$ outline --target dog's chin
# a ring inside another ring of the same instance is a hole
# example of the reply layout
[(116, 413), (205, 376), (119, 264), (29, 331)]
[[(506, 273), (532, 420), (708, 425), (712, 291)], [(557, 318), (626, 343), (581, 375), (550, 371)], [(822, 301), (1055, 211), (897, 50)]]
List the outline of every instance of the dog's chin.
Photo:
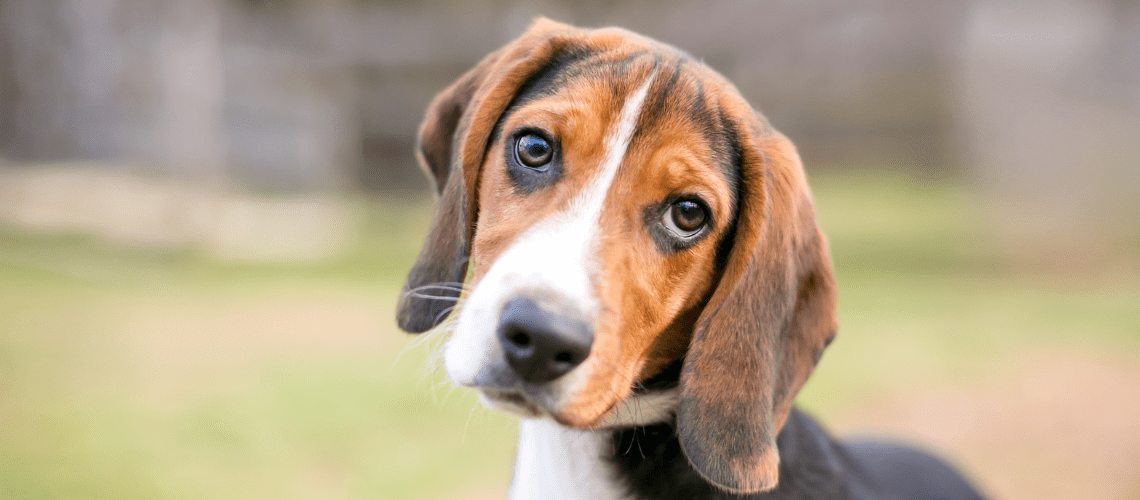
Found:
[(479, 390), (480, 401), (487, 407), (524, 418), (539, 418), (550, 414), (538, 404), (517, 391), (484, 388)]
[(603, 425), (604, 413), (592, 416), (570, 411), (565, 408), (554, 408), (519, 391), (488, 388), (480, 388), (479, 397), (482, 403), (487, 407), (523, 418), (548, 418), (566, 427), (583, 430), (593, 430)]

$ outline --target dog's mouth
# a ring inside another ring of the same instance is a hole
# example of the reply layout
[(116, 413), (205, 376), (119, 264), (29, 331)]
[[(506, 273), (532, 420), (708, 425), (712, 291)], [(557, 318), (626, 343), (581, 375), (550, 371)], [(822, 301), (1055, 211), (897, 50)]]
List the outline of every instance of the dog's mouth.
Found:
[(545, 413), (538, 404), (532, 401), (521, 392), (513, 390), (487, 389), (481, 389), (481, 395), (489, 405), (511, 413), (515, 413), (525, 417), (536, 418), (541, 416)]

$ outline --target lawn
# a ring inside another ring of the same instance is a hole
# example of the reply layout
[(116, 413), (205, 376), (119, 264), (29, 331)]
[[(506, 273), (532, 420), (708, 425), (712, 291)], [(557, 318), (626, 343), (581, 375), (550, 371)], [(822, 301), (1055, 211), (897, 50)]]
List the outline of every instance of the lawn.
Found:
[[(509, 478), (515, 426), (511, 418), (481, 409), (469, 392), (451, 387), (433, 355), (443, 340), (407, 336), (396, 329), (393, 310), (399, 287), (426, 229), (431, 206), (418, 198), (391, 197), (359, 203), (364, 222), (357, 244), (343, 257), (305, 265), (223, 263), (189, 250), (175, 252), (115, 247), (83, 237), (30, 235), (0, 228), (0, 499), (273, 498), (388, 499), (502, 498)], [(798, 401), (839, 433), (875, 431), (926, 444), (961, 462), (987, 488), (1005, 498), (1140, 498), (1134, 465), (1140, 462), (1140, 257), (1132, 252), (1078, 271), (1023, 267), (999, 242), (974, 194), (960, 186), (876, 176), (813, 179), (821, 223), (830, 239), (840, 290), (840, 333)]]

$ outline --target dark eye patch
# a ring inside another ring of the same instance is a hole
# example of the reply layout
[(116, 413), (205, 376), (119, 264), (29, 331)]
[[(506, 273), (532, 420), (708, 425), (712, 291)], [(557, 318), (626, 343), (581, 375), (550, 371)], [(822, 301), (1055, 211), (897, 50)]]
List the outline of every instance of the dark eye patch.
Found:
[(702, 200), (693, 196), (680, 196), (669, 198), (645, 209), (644, 221), (651, 237), (660, 251), (667, 254), (679, 252), (696, 244), (712, 232), (713, 214)]

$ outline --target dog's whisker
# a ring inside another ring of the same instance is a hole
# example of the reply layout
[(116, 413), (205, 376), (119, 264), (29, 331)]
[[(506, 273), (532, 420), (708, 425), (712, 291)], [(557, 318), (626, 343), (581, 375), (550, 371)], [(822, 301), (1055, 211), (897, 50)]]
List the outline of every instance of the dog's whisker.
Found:
[(404, 295), (411, 294), (429, 292), (433, 291), (454, 292), (465, 292), (466, 290), (459, 287), (455, 287), (439, 285), (426, 285), (404, 291)]
[[(463, 283), (453, 282), (439, 282), (419, 286), (406, 290), (401, 293), (401, 297), (412, 297), (426, 300), (459, 302), (469, 291), (467, 285)], [(437, 316), (436, 323), (440, 319)], [(459, 294), (455, 297), (453, 294)]]
[[(425, 344), (435, 343), (444, 338), (453, 330), (457, 319), (453, 317), (449, 317), (440, 322), (437, 316), (437, 325), (431, 329), (421, 334), (419, 339), (406, 345), (396, 357), (392, 366), (406, 353)], [(421, 376), (421, 381), (427, 373), (435, 371), (442, 363), (442, 350), (439, 346), (435, 346), (430, 349), (430, 353), (426, 361), (424, 373)], [(441, 317), (461, 306), (463, 298), (455, 299), (456, 303), (448, 307), (441, 313)]]
[(434, 286), (439, 285), (446, 286), (450, 286), (460, 288), (465, 287), (466, 283), (462, 282), (452, 281), (438, 281), (440, 282), (435, 282), (419, 286), (421, 287)]
[(455, 309), (457, 309), (455, 305), (443, 309), (434, 319), (434, 323), (439, 323), (440, 320), (445, 317)]
[(466, 443), (466, 439), (470, 425), (472, 417), (476, 412), (480, 405), (472, 405), (465, 423), (464, 428), (463, 434), (461, 439), (461, 443)]
[[(637, 428), (635, 428), (634, 435), (634, 442), (638, 444), (639, 453), (642, 459), (647, 458), (642, 448), (640, 440), (637, 437)], [(644, 428), (641, 428), (643, 435), (645, 434)]]
[(627, 448), (622, 454), (623, 455), (628, 455), (629, 453), (632, 449), (633, 445), (637, 438), (636, 433), (636, 428), (634, 428), (632, 433), (632, 437), (630, 442)]
[(433, 336), (431, 332), (426, 332), (419, 338), (406, 344), (397, 354), (389, 367), (389, 370), (393, 369), (396, 365), (406, 353), (416, 348), (426, 342), (430, 341)]
[(414, 291), (409, 291), (402, 294), (407, 297), (412, 297), (430, 300), (453, 301), (458, 301), (461, 299), (459, 297), (455, 297), (443, 295), (432, 295), (420, 292)]
[[(442, 360), (438, 346), (429, 347), (429, 354), (425, 361), (424, 369), (421, 375), (421, 380), (425, 379), (428, 375), (435, 375), (443, 365)], [(446, 381), (446, 376), (444, 380)]]
[(422, 285), (407, 290), (409, 291), (437, 290), (456, 291), (462, 292), (467, 291), (467, 285), (463, 283), (453, 282), (439, 282)]
[[(423, 345), (423, 344), (433, 342), (437, 340), (445, 330), (437, 327), (421, 334), (418, 339), (405, 345), (396, 356), (389, 369), (392, 369), (406, 353)], [(435, 355), (431, 354), (428, 359), (431, 360)]]

